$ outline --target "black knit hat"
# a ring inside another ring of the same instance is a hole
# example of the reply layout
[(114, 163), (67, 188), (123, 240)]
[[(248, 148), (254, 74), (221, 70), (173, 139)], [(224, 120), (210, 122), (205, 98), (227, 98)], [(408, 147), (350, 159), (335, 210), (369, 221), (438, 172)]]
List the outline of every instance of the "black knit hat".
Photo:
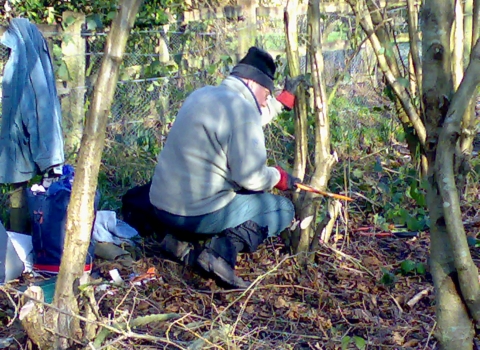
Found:
[(276, 68), (274, 61), (271, 55), (265, 51), (256, 47), (251, 47), (245, 57), (241, 59), (237, 65), (232, 70), (231, 75), (233, 75), (241, 78), (250, 79), (256, 82), (267, 89), (272, 93), (274, 89), (274, 85), (273, 81)]

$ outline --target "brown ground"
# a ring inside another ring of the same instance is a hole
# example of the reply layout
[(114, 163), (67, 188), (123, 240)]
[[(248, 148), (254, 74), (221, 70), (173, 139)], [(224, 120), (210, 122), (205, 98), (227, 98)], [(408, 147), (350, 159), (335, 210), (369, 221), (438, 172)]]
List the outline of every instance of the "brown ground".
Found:
[[(149, 348), (154, 349), (200, 349), (199, 342), (204, 338), (203, 349), (338, 349), (350, 338), (348, 349), (356, 349), (354, 336), (360, 349), (364, 338), (367, 349), (431, 349), (435, 348), (434, 329), (434, 300), (430, 274), (402, 276), (399, 263), (407, 259), (427, 265), (428, 234), (424, 233), (418, 238), (410, 239), (367, 237), (351, 232), (349, 242), (339, 239), (336, 250), (323, 246), (315, 255), (315, 262), (307, 269), (301, 269), (294, 263), (294, 259), (284, 254), (280, 243), (270, 242), (252, 255), (243, 255), (238, 267), (239, 275), (257, 283), (247, 292), (227, 291), (172, 262), (153, 258), (140, 259), (136, 267), (137, 272), (144, 272), (151, 267), (157, 267), (158, 277), (138, 285), (128, 282), (122, 287), (112, 287), (103, 291), (97, 288), (96, 295), (103, 321), (114, 319), (120, 322), (154, 314), (177, 313), (176, 317), (164, 322), (153, 322), (131, 329), (129, 337), (111, 334), (107, 340), (113, 342), (113, 349)], [(3, 326), (0, 332), (0, 338), (15, 337), (18, 341), (9, 348), (24, 348), (26, 341), (18, 320), (7, 326), (15, 314), (11, 303), (2, 292), (0, 318)], [(127, 282), (132, 271), (123, 269), (120, 264), (99, 261), (97, 265), (102, 273), (117, 267)], [(390, 271), (395, 278), (389, 286), (381, 282), (385, 271)], [(424, 295), (411, 308), (408, 304), (416, 294), (423, 291)], [(154, 338), (144, 339), (146, 334)]]

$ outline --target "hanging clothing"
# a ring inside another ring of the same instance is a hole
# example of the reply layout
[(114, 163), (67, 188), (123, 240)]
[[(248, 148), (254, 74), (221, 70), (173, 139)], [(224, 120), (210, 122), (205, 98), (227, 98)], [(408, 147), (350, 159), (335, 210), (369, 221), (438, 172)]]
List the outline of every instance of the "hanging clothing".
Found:
[(64, 163), (64, 145), (60, 102), (58, 98), (53, 67), (47, 43), (37, 26), (22, 18), (16, 18), (11, 20), (9, 28), (0, 39), (0, 43), (11, 49), (9, 59), (5, 66), (2, 85), (2, 117), (0, 129), (0, 183), (16, 183), (28, 181), (35, 175), (46, 172), (52, 168)]

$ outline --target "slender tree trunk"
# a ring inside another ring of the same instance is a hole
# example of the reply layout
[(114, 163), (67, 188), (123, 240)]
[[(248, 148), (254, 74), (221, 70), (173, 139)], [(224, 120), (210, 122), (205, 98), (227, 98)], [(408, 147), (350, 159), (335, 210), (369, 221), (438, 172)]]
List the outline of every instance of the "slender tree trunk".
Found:
[[(303, 180), (305, 176), (307, 161), (308, 143), (307, 106), (307, 101), (304, 87), (300, 85), (297, 90), (294, 112), (295, 118), (295, 145), (294, 164), (292, 174), (297, 177)], [(300, 59), (298, 53), (298, 41), (297, 16), (298, 0), (288, 0), (284, 13), (284, 17), (286, 40), (286, 51), (289, 71), (291, 78), (301, 74), (300, 65)], [(300, 241), (300, 231), (298, 227), (289, 237), (284, 237), (287, 246), (292, 248), (297, 247)], [(299, 205), (301, 202), (301, 196), (298, 194), (294, 194), (293, 199), (297, 213), (301, 211)]]
[[(463, 47), (464, 45), (463, 60), (464, 66), (468, 65), (472, 48), (475, 43), (473, 40), (473, 23), (474, 19), (473, 15), (473, 6), (474, 0), (464, 0), (464, 22), (463, 26), (464, 32), (464, 38)], [(478, 21), (478, 16), (477, 19)]]
[(455, 264), (455, 258), (447, 229), (444, 208), (451, 204), (442, 200), (441, 188), (450, 185), (443, 183), (443, 179), (437, 176), (437, 149), (439, 134), (445, 120), (454, 89), (450, 40), (454, 19), (454, 0), (425, 0), (422, 24), (423, 42), (422, 46), (423, 72), (423, 92), (422, 97), (424, 108), (424, 119), (427, 130), (427, 137), (425, 150), (429, 164), (427, 201), (431, 222), (431, 270), (434, 281), (435, 290), (437, 321), (436, 336), (442, 349), (472, 349), (473, 331), (473, 325), (466, 306), (461, 297), (457, 271)]
[(443, 205), (446, 225), (453, 253), (455, 266), (458, 273), (458, 277), (461, 293), (471, 316), (477, 323), (480, 319), (480, 286), (478, 278), (478, 271), (471, 257), (463, 225), (459, 196), (457, 189), (455, 168), (456, 156), (455, 148), (460, 132), (463, 116), (469, 106), (466, 102), (470, 100), (475, 93), (480, 83), (480, 39), (474, 49), (471, 62), (466, 71), (466, 77), (462, 82), (457, 92), (454, 96), (444, 123), (439, 139), (437, 154), (436, 182), (443, 200)]
[[(307, 125), (307, 102), (304, 87), (300, 85), (298, 89), (295, 108), (294, 110), (295, 116), (295, 157), (294, 162), (293, 175), (301, 179), (305, 176), (307, 157), (308, 146)], [(289, 0), (285, 9), (284, 16), (286, 39), (287, 39), (286, 48), (287, 58), (289, 71), (291, 78), (301, 74), (299, 52), (297, 23), (297, 16), (298, 0)]]
[(462, 3), (462, 0), (455, 0), (455, 18), (453, 52), (453, 73), (454, 89), (457, 89), (463, 77), (464, 67), (464, 15)]
[(351, 7), (358, 20), (360, 25), (368, 37), (377, 58), (379, 66), (386, 79), (387, 82), (391, 87), (394, 93), (400, 102), (403, 109), (408, 116), (409, 120), (422, 149), (425, 145), (426, 137), (427, 132), (424, 125), (407, 89), (400, 83), (399, 79), (400, 77), (395, 75), (394, 71), (389, 64), (387, 48), (382, 45), (382, 43), (376, 33), (376, 29), (372, 21), (369, 10), (364, 0), (346, 0)]
[(480, 29), (480, 20), (479, 22), (480, 16), (480, 0), (473, 0), (473, 9), (472, 18), (473, 22), (472, 25), (472, 29), (471, 46), (473, 47), (477, 41), (479, 37)]
[[(464, 66), (468, 65), (473, 46), (477, 39), (475, 32), (477, 26), (478, 29), (479, 17), (478, 8), (476, 12), (474, 3), (477, 2), (476, 6), (478, 7), (478, 1), (474, 0), (465, 0), (464, 7), (464, 39), (463, 45), (464, 49), (463, 54), (463, 62)], [(460, 142), (460, 150), (461, 154), (465, 155), (464, 163), (469, 163), (472, 150), (473, 150), (473, 141), (476, 135), (476, 122), (475, 107), (477, 100), (477, 96), (474, 94), (465, 113), (463, 120), (461, 137)], [(466, 178), (467, 173), (462, 175)]]
[[(332, 169), (336, 162), (336, 156), (331, 152), (330, 133), (330, 123), (328, 113), (328, 98), (326, 92), (324, 73), (324, 65), (322, 41), (320, 4), (320, 0), (310, 0), (308, 6), (308, 41), (310, 44), (307, 49), (311, 71), (313, 90), (313, 113), (315, 120), (315, 168), (312, 177), (310, 181), (311, 185), (322, 190), (326, 189), (330, 178)], [(303, 249), (308, 250), (312, 245), (312, 238), (317, 241), (318, 237), (313, 236), (310, 224), (308, 227), (301, 231), (301, 239), (298, 250)], [(325, 233), (324, 237), (329, 237), (334, 224), (325, 226), (331, 231)], [(336, 221), (338, 215), (338, 211), (332, 211), (337, 214), (330, 217), (330, 222)], [(313, 218), (317, 217), (317, 205), (311, 205), (314, 209)], [(308, 218), (308, 215), (302, 215), (302, 218)], [(313, 220), (313, 225), (317, 220)]]
[[(82, 139), (70, 203), (68, 208), (65, 245), (54, 297), (54, 305), (61, 310), (74, 314), (78, 314), (78, 307), (76, 299), (78, 280), (82, 276), (86, 254), (91, 237), (92, 225), (94, 218), (94, 199), (97, 186), (99, 168), (104, 145), (106, 126), (109, 113), (118, 79), (119, 67), (122, 62), (127, 40), (142, 0), (124, 0), (120, 4), (118, 13), (112, 25), (111, 31), (107, 40), (98, 79), (94, 89), (92, 101), (87, 118), (85, 129)], [(54, 348), (68, 348), (68, 339), (78, 339), (82, 332), (80, 328), (78, 319), (62, 314), (58, 314), (57, 325), (57, 334), (66, 336), (66, 338), (60, 338)]]

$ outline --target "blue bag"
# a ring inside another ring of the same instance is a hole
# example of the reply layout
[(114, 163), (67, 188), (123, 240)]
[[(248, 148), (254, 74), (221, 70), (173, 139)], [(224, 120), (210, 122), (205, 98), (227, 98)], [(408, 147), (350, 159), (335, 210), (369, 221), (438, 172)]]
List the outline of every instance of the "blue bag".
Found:
[[(63, 174), (59, 179), (51, 184), (45, 192), (32, 191), (32, 189), (28, 190), (27, 195), (29, 211), (31, 216), (32, 224), (33, 264), (34, 270), (43, 272), (54, 273), (58, 273), (61, 261), (65, 236), (67, 214), (67, 210), (70, 199), (74, 173), (72, 165), (64, 165), (63, 170)], [(87, 254), (84, 271), (91, 271), (94, 257), (94, 243), (91, 239)], [(94, 211), (96, 213), (100, 196), (97, 190), (94, 203)]]

